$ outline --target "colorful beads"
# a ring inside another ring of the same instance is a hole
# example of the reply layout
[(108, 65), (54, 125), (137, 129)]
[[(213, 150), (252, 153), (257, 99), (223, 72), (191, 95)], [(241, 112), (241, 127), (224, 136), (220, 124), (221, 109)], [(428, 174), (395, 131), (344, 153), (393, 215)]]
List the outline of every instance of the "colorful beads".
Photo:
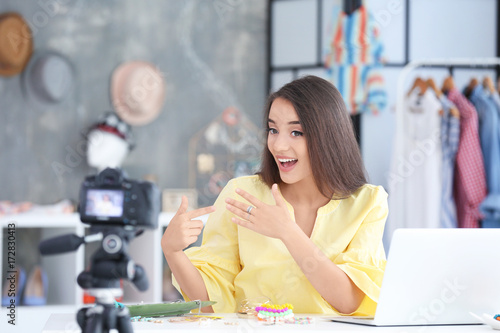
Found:
[(263, 304), (255, 308), (255, 310), (257, 313), (258, 320), (267, 322), (268, 323), (273, 323), (294, 321), (293, 306), (289, 303), (281, 305)]
[(297, 324), (303, 325), (304, 324), (313, 324), (315, 322), (313, 317), (296, 317), (294, 323)]
[(275, 313), (287, 311), (285, 310), (293, 310), (293, 306), (290, 304), (287, 303), (282, 305), (264, 304), (260, 304), (262, 305), (255, 308), (255, 309), (257, 312), (262, 311), (266, 311)]

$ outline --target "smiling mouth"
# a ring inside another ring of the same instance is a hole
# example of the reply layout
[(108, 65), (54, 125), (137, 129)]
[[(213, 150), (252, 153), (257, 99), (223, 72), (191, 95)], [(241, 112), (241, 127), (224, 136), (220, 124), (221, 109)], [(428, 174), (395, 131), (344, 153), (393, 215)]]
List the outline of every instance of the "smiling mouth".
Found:
[(297, 163), (298, 160), (296, 159), (278, 159), (278, 160), (283, 167), (286, 168), (290, 167)]

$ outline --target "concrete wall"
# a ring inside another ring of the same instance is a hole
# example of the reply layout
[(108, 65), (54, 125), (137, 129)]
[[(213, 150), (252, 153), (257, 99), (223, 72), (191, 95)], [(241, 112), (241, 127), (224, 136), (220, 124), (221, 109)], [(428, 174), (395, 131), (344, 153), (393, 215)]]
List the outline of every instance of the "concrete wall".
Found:
[(76, 200), (81, 182), (85, 176), (95, 172), (86, 163), (84, 133), (102, 113), (112, 109), (110, 95), (110, 77), (114, 69), (124, 61), (141, 60), (152, 62), (162, 71), (166, 81), (166, 99), (161, 114), (152, 124), (132, 128), (138, 145), (127, 158), (123, 166), (131, 178), (140, 179), (149, 174), (155, 176), (160, 188), (184, 188), (188, 186), (188, 142), (191, 137), (229, 106), (235, 106), (247, 115), (256, 125), (260, 125), (261, 112), (266, 96), (266, 23), (267, 1), (217, 0), (202, 1), (198, 0), (38, 0), (1, 0), (0, 12), (14, 11), (20, 13), (32, 27), (35, 51), (55, 50), (69, 57), (76, 71), (75, 87), (63, 102), (53, 105), (42, 105), (35, 103), (23, 94), (23, 76), (0, 77), (0, 200), (31, 201), (40, 204), (50, 204), (65, 198)]

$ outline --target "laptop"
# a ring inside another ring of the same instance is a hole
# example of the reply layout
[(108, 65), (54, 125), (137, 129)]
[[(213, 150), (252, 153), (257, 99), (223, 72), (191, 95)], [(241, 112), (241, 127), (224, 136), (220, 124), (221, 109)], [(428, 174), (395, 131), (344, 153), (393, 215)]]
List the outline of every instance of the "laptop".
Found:
[(375, 317), (336, 317), (330, 320), (338, 322), (377, 326), (461, 325), (484, 323), (472, 314), (481, 315), (485, 313), (493, 315), (500, 312), (500, 229), (397, 229), (393, 235)]

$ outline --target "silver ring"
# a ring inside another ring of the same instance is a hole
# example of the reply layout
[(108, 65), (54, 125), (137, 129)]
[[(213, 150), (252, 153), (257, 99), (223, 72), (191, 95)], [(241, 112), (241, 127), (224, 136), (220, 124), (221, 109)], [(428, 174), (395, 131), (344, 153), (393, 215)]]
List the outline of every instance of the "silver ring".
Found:
[(254, 207), (250, 205), (247, 209), (248, 210), (246, 210), (249, 215), (251, 215), (251, 211)]

